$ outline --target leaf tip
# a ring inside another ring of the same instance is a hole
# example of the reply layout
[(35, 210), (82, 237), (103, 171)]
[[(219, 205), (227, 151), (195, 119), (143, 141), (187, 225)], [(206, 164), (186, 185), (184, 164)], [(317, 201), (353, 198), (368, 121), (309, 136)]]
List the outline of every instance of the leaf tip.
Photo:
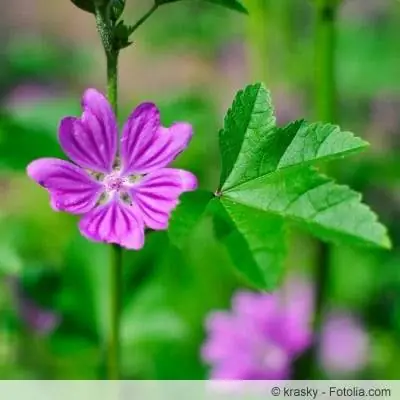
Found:
[(385, 232), (381, 243), (381, 247), (385, 249), (386, 250), (391, 250), (393, 247), (392, 242), (387, 232)]
[(249, 12), (246, 7), (245, 7), (241, 5), (240, 9), (238, 11), (243, 14), (248, 16), (249, 14)]

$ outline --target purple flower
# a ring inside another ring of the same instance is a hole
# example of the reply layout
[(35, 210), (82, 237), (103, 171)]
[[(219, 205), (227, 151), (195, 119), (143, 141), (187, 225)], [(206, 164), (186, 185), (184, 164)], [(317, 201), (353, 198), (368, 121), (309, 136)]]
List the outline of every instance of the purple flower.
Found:
[(129, 249), (141, 249), (144, 244), (144, 227), (156, 230), (162, 230), (167, 228), (171, 211), (177, 206), (179, 197), (183, 192), (195, 190), (197, 186), (196, 177), (189, 172), (180, 169), (166, 168), (187, 146), (192, 136), (192, 129), (189, 124), (178, 122), (167, 128), (161, 126), (159, 111), (154, 104), (144, 103), (138, 106), (129, 117), (123, 128), (122, 137), (118, 147), (118, 127), (112, 108), (104, 96), (94, 89), (88, 89), (84, 94), (82, 102), (83, 113), (81, 118), (67, 117), (62, 120), (59, 129), (59, 141), (64, 151), (74, 163), (54, 158), (44, 158), (33, 161), (27, 168), (28, 175), (49, 191), (52, 209), (82, 215), (79, 225), (80, 232), (90, 240), (118, 244)]
[(332, 376), (346, 375), (360, 371), (366, 364), (368, 360), (369, 348), (369, 339), (367, 334), (359, 321), (348, 313), (336, 311), (330, 314), (327, 318), (322, 331), (320, 353), (320, 362), (325, 371)]
[(42, 335), (46, 335), (54, 331), (60, 322), (60, 316), (56, 313), (50, 310), (43, 309), (32, 299), (28, 297), (22, 287), (20, 280), (16, 277), (10, 276), (8, 279), (8, 283), (15, 301), (16, 309), (19, 317), (26, 325), (30, 330)]
[(29, 105), (33, 103), (38, 100), (51, 99), (54, 94), (54, 89), (49, 87), (33, 83), (29, 83), (27, 84), (22, 84), (15, 87), (7, 97), (5, 101), (5, 107), (11, 110), (15, 110), (22, 106)]
[(282, 290), (273, 294), (261, 294), (249, 292), (238, 292), (233, 299), (232, 312), (213, 312), (207, 321), (208, 338), (202, 350), (203, 359), (212, 365), (211, 379), (226, 380), (264, 380), (287, 379), (290, 374), (291, 364), (294, 358), (306, 349), (310, 344), (312, 337), (312, 333), (310, 324), (312, 316), (312, 288), (306, 281), (290, 281)]

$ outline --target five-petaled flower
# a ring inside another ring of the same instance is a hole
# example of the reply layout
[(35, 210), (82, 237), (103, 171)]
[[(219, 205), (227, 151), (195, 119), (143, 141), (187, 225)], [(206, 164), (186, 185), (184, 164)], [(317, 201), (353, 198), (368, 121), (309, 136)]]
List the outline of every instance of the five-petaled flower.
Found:
[(179, 121), (168, 128), (161, 126), (159, 111), (153, 103), (143, 103), (134, 110), (123, 127), (122, 136), (118, 147), (118, 128), (115, 116), (110, 105), (105, 97), (95, 89), (88, 89), (83, 96), (82, 103), (83, 113), (81, 118), (67, 117), (62, 120), (59, 129), (59, 141), (64, 151), (74, 163), (54, 158), (44, 158), (33, 161), (27, 168), (28, 175), (49, 191), (52, 209), (82, 215), (78, 228), (84, 236), (91, 240), (118, 244), (126, 248), (139, 249), (144, 246), (144, 231), (146, 227), (156, 230), (163, 230), (167, 228), (171, 211), (177, 206), (180, 196), (183, 192), (195, 190), (197, 186), (196, 177), (188, 171), (166, 167), (187, 147), (192, 135), (191, 125)]

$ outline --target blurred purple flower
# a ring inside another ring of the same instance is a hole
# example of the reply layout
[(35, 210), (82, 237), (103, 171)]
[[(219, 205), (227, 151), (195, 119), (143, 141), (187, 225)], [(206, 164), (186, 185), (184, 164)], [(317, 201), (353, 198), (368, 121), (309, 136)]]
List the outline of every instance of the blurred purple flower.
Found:
[(289, 123), (294, 120), (299, 119), (300, 115), (304, 115), (303, 105), (303, 101), (299, 92), (296, 92), (282, 85), (279, 86), (272, 92), (273, 94), (276, 111), (277, 125), (285, 125)]
[(52, 98), (55, 92), (53, 88), (33, 83), (27, 83), (16, 86), (8, 95), (5, 100), (4, 108), (11, 109), (16, 109), (27, 104), (31, 104), (37, 100), (50, 99)]
[[(383, 93), (373, 98), (371, 104), (371, 120), (369, 124), (371, 130), (375, 135), (375, 140), (386, 141), (387, 143), (387, 136), (392, 136), (393, 138), (397, 136), (400, 128), (400, 118), (399, 114), (400, 100), (397, 96), (391, 95), (388, 93)], [(388, 142), (387, 145), (392, 144)]]
[(336, 377), (340, 375), (346, 375), (357, 372), (363, 369), (368, 362), (369, 346), (369, 339), (367, 334), (360, 322), (350, 314), (343, 312), (336, 311), (329, 314), (322, 331), (320, 353), (320, 363), (324, 370), (330, 375)]
[(233, 297), (232, 312), (213, 312), (209, 317), (206, 324), (208, 333), (208, 337), (202, 349), (202, 355), (204, 360), (212, 365), (211, 379), (226, 380), (262, 380), (287, 379), (290, 375), (291, 365), (294, 359), (310, 345), (312, 337), (311, 327), (313, 292), (311, 285), (302, 279), (291, 279), (281, 290), (272, 294), (263, 294), (248, 292), (239, 292)]
[(51, 205), (54, 210), (82, 215), (79, 225), (81, 233), (90, 240), (118, 244), (129, 249), (139, 249), (143, 247), (145, 226), (155, 230), (167, 229), (170, 214), (179, 202), (179, 197), (183, 192), (195, 190), (197, 186), (196, 176), (185, 170), (166, 168), (188, 145), (192, 136), (192, 127), (186, 123), (178, 122), (167, 128), (161, 126), (159, 109), (152, 103), (144, 103), (138, 106), (130, 116), (124, 126), (118, 152), (118, 128), (116, 118), (108, 101), (101, 93), (93, 89), (88, 89), (84, 94), (82, 102), (83, 113), (81, 118), (67, 117), (62, 120), (59, 129), (59, 140), (64, 151), (76, 164), (59, 159), (45, 158), (33, 161), (27, 168), (28, 175), (50, 193)]
[(18, 316), (26, 325), (29, 329), (41, 335), (47, 335), (54, 331), (60, 323), (60, 316), (55, 312), (41, 308), (36, 302), (27, 296), (22, 287), (20, 280), (16, 277), (9, 277), (8, 282), (12, 292), (15, 303)]

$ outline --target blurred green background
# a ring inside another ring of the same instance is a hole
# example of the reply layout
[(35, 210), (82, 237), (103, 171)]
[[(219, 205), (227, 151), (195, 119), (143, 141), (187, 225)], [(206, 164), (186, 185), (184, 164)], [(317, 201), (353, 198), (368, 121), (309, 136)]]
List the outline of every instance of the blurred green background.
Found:
[[(26, 178), (25, 169), (29, 161), (42, 156), (62, 156), (57, 140), (57, 125), (62, 116), (80, 114), (79, 99), (85, 87), (105, 88), (105, 64), (93, 17), (75, 7), (68, 0), (14, 0), (0, 15), (0, 194), (0, 379), (89, 379), (104, 378), (105, 339), (108, 323), (109, 286), (108, 247), (84, 240), (79, 234), (74, 216), (50, 210), (47, 193)], [(136, 33), (133, 45), (122, 53), (120, 68), (121, 121), (141, 101), (154, 101), (159, 105), (165, 126), (180, 119), (194, 124), (195, 136), (189, 149), (175, 164), (196, 173), (202, 188), (216, 190), (219, 178), (218, 133), (224, 114), (236, 91), (249, 82), (262, 79), (271, 91), (280, 124), (301, 117), (314, 120), (313, 28), (314, 10), (309, 0), (247, 0), (250, 18), (201, 1), (183, 1), (164, 6)], [(330, 306), (357, 315), (368, 338), (363, 350), (366, 361), (352, 372), (334, 372), (319, 368), (321, 376), (334, 378), (343, 376), (364, 379), (399, 379), (400, 333), (400, 164), (398, 155), (400, 143), (400, 50), (398, 44), (400, 32), (400, 4), (393, 0), (344, 0), (339, 12), (337, 72), (340, 104), (339, 121), (334, 121), (372, 143), (368, 153), (332, 167), (335, 177), (363, 193), (365, 201), (375, 209), (388, 227), (394, 243), (394, 251), (383, 252), (341, 247), (333, 247), (330, 283)], [(209, 369), (200, 359), (200, 348), (205, 338), (204, 321), (209, 311), (229, 308), (232, 292), (247, 285), (234, 271), (228, 255), (214, 237), (210, 221), (205, 220), (189, 239), (185, 251), (180, 251), (171, 245), (165, 232), (150, 233), (143, 251), (124, 253), (124, 306), (122, 318), (122, 374), (125, 379), (206, 379)], [(292, 231), (290, 251), (286, 268), (312, 277), (316, 244), (306, 236)], [(152, 5), (150, 0), (127, 1), (125, 20), (133, 23)], [(342, 347), (343, 336), (337, 343), (338, 349)]]

